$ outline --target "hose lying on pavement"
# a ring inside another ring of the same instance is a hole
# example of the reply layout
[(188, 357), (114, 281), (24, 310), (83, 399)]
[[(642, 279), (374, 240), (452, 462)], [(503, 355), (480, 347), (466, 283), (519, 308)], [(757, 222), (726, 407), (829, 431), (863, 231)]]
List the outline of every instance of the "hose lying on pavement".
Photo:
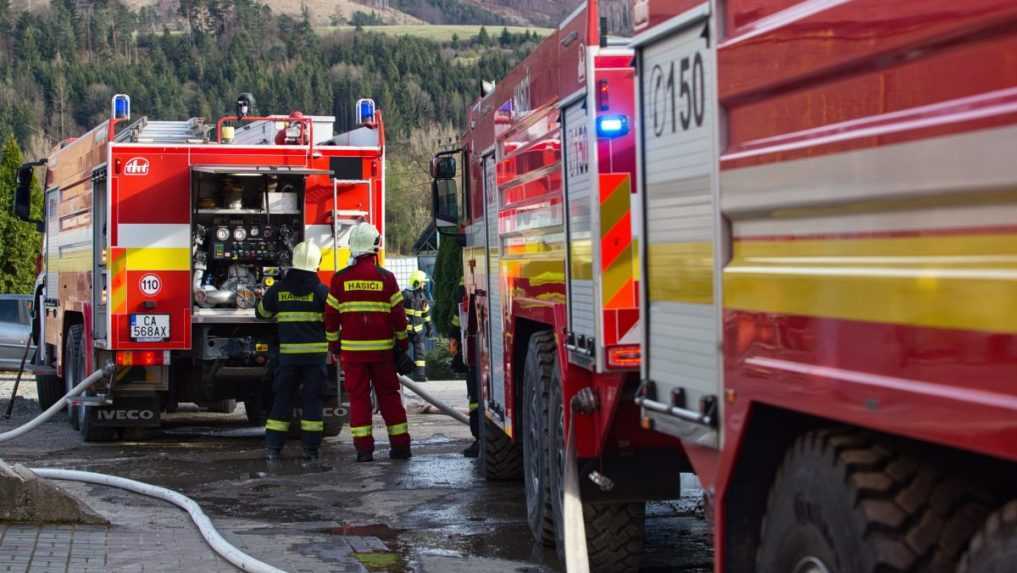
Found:
[(419, 396), (439, 409), (445, 414), (464, 424), (469, 425), (469, 418), (460, 412), (442, 402), (421, 388), (421, 386), (405, 375), (400, 375), (399, 378), (400, 383)]
[[(241, 570), (256, 573), (284, 573), (282, 570), (260, 561), (244, 553), (226, 541), (215, 529), (210, 520), (197, 503), (185, 496), (171, 490), (137, 481), (103, 474), (73, 470), (46, 468), (34, 468), (30, 470), (42, 478), (83, 482), (114, 487), (167, 501), (187, 511), (193, 521), (206, 541), (215, 552)], [(113, 373), (115, 366), (110, 364), (88, 376), (48, 409), (29, 422), (12, 430), (0, 434), (0, 443), (12, 440), (25, 434), (42, 424), (65, 407), (69, 399), (79, 395), (96, 382)]]
[(83, 380), (64, 396), (38, 416), (29, 422), (12, 430), (0, 434), (0, 443), (14, 439), (34, 429), (45, 422), (59, 411), (63, 410), (69, 399), (77, 396), (83, 392), (90, 386), (105, 377), (113, 373), (116, 365), (108, 364), (90, 375)]
[(283, 573), (282, 570), (258, 560), (244, 553), (224, 539), (217, 531), (210, 520), (195, 501), (177, 492), (164, 488), (133, 480), (97, 473), (73, 470), (38, 468), (33, 468), (30, 470), (42, 477), (50, 479), (76, 481), (119, 488), (139, 494), (160, 499), (173, 504), (187, 511), (207, 543), (215, 552), (241, 570), (256, 573)]

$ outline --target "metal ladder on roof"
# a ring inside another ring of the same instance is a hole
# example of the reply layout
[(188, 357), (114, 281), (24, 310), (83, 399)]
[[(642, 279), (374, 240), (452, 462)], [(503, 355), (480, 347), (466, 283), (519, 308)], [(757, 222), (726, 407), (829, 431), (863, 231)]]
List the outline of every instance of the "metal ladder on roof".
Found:
[(127, 127), (117, 134), (116, 141), (121, 142), (167, 144), (207, 143), (210, 126), (206, 125), (203, 118), (194, 118), (184, 121), (149, 121), (146, 116)]

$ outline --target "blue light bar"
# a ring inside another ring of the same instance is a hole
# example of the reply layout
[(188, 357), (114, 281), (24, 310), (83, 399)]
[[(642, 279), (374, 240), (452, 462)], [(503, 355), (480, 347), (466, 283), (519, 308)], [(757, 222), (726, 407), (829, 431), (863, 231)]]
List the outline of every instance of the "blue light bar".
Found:
[(130, 119), (131, 112), (130, 107), (130, 97), (125, 94), (115, 94), (112, 99), (112, 115), (114, 119)]
[(597, 137), (611, 139), (624, 136), (629, 133), (629, 123), (628, 118), (624, 115), (606, 115), (597, 117), (596, 123)]
[(357, 101), (357, 121), (361, 124), (371, 124), (375, 122), (376, 109), (376, 105), (373, 99), (364, 98)]

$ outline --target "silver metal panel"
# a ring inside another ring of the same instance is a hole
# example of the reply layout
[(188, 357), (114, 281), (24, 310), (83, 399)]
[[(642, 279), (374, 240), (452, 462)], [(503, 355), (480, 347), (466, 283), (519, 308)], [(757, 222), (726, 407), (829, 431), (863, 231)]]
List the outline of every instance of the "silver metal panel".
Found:
[[(484, 187), (486, 207), (486, 219), (488, 254), (488, 286), (491, 371), (491, 392), (490, 401), (499, 405), (501, 413), (505, 411), (504, 335), (505, 334), (503, 301), (504, 297), (502, 291), (504, 287), (501, 277), (501, 247), (499, 233), (499, 214), (500, 204), (496, 173), (496, 162), (494, 154), (484, 158)], [(509, 420), (502, 420), (508, 425)]]
[(564, 142), (566, 199), (568, 218), (568, 243), (569, 279), (568, 291), (569, 309), (569, 331), (575, 335), (597, 338), (597, 325), (598, 307), (595, 281), (591, 280), (596, 248), (595, 240), (594, 209), (596, 172), (592, 163), (590, 122), (585, 99), (565, 110)]
[[(672, 393), (681, 390), (687, 400), (680, 407), (699, 412), (702, 397), (720, 397), (722, 381), (720, 347), (717, 257), (724, 250), (716, 247), (719, 223), (716, 196), (717, 169), (717, 116), (713, 48), (707, 44), (707, 10), (696, 11), (700, 18), (684, 21), (680, 31), (642, 49), (640, 73), (641, 126), (641, 166), (644, 177), (643, 230), (644, 250), (642, 260), (645, 289), (643, 304), (647, 336), (644, 342), (644, 376), (655, 384), (657, 402), (670, 404)], [(675, 424), (658, 426), (659, 430), (677, 435)], [(686, 428), (680, 437), (689, 435)], [(711, 440), (697, 439), (700, 444)]]

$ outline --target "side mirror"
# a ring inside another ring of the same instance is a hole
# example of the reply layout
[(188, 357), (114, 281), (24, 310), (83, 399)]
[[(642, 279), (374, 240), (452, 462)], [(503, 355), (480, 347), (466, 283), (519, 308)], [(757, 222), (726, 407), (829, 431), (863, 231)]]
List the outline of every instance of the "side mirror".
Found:
[(13, 205), (13, 213), (15, 217), (24, 221), (30, 221), (31, 199), (31, 187), (33, 179), (33, 165), (23, 165), (19, 167), (17, 175), (17, 183)]
[(435, 179), (432, 183), (432, 192), (433, 212), (436, 228), (458, 228), (460, 217), (458, 201), (458, 193), (456, 182), (452, 179)]
[(457, 174), (457, 166), (455, 157), (450, 155), (441, 155), (433, 158), (431, 164), (431, 178), (438, 180), (447, 180), (454, 179)]

